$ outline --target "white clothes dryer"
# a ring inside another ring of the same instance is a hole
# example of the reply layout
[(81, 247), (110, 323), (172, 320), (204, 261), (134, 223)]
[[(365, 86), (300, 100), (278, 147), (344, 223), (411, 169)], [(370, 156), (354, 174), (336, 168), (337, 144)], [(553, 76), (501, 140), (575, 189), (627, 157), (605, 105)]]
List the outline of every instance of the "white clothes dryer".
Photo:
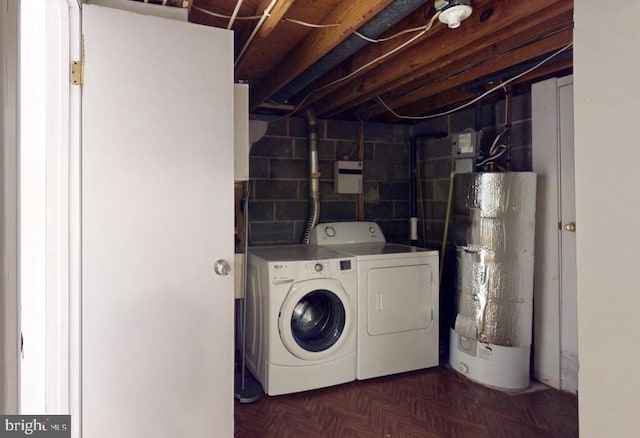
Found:
[(303, 245), (248, 248), (248, 281), (245, 299), (246, 315), (245, 359), (249, 369), (261, 384), (266, 395), (276, 395), (297, 392), (339, 384), (356, 380), (356, 319), (357, 281), (354, 257), (330, 249)]
[(320, 224), (315, 227), (310, 239), (312, 244), (350, 254), (355, 257), (358, 277), (357, 379), (364, 379), (431, 367), (439, 365), (439, 267), (438, 252), (405, 245), (387, 243), (379, 226), (372, 222), (335, 222)]

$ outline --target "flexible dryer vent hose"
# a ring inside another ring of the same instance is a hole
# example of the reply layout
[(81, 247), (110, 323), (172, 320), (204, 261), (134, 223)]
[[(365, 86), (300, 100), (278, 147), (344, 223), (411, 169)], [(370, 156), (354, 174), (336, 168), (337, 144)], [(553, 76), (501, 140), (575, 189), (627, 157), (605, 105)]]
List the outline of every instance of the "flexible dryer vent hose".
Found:
[(309, 175), (310, 179), (309, 198), (310, 202), (309, 213), (304, 232), (303, 239), (303, 244), (309, 244), (311, 233), (313, 228), (319, 221), (320, 210), (319, 187), (319, 182), (320, 174), (318, 170), (318, 123), (314, 111), (309, 108), (306, 112), (309, 152)]

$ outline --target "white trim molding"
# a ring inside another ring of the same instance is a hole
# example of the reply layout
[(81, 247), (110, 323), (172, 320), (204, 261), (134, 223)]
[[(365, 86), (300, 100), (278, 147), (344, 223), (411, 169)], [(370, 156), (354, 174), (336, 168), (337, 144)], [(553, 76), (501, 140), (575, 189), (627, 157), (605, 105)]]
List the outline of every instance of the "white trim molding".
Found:
[(0, 76), (2, 83), (0, 87), (0, 95), (2, 103), (0, 118), (2, 145), (0, 152), (0, 266), (2, 270), (0, 279), (0, 412), (17, 414), (19, 410), (20, 349), (19, 288), (18, 210), (19, 183), (18, 185), (19, 141), (19, 11), (20, 2), (16, 0), (0, 0)]

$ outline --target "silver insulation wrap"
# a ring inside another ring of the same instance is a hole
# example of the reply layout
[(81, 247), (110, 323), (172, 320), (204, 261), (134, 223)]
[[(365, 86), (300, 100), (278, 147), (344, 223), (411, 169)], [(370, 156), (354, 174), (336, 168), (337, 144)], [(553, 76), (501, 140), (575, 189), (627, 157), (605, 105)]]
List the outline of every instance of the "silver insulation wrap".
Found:
[(483, 342), (510, 347), (525, 347), (531, 345), (536, 188), (536, 174), (529, 172), (513, 172), (509, 173), (474, 173), (455, 175), (454, 216), (454, 236), (457, 246), (458, 274), (456, 296), (456, 316), (453, 329), (460, 335)]

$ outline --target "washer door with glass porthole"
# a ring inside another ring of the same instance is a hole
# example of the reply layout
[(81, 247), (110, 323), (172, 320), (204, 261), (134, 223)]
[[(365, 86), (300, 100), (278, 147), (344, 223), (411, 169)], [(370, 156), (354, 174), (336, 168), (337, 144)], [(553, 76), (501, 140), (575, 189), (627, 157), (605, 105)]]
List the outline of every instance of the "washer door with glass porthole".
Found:
[(295, 283), (291, 288), (281, 307), (278, 323), (281, 339), (288, 351), (298, 358), (306, 360), (316, 360), (324, 358), (336, 352), (345, 341), (350, 329), (352, 317), (350, 313), (350, 301), (340, 282), (332, 279), (315, 279)]

